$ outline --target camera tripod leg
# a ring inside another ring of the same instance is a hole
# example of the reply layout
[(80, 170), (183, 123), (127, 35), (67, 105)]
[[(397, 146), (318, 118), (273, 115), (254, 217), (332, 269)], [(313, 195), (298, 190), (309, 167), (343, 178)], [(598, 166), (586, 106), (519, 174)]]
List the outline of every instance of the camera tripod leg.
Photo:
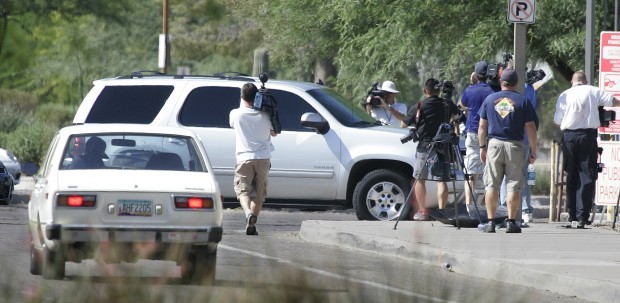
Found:
[(409, 202), (413, 195), (416, 183), (419, 181), (416, 177), (412, 183), (411, 188), (405, 200), (404, 206), (402, 210), (401, 209), (401, 213), (397, 218), (397, 219), (393, 228), (393, 230), (396, 230), (399, 222), (402, 217), (407, 215), (408, 214), (411, 207), (412, 207), (410, 202)]
[[(464, 160), (456, 143), (451, 143), (459, 168), (463, 171), (464, 175), (464, 182), (466, 187), (467, 185), (471, 196), (472, 203), (473, 202), (476, 213), (477, 218), (480, 224), (482, 223), (480, 214), (475, 196), (474, 191), (475, 188), (472, 188), (472, 184), (469, 181), (472, 175), (468, 174), (464, 162)], [(457, 225), (459, 225), (458, 212), (458, 207), (457, 202), (455, 197), (455, 212)]]

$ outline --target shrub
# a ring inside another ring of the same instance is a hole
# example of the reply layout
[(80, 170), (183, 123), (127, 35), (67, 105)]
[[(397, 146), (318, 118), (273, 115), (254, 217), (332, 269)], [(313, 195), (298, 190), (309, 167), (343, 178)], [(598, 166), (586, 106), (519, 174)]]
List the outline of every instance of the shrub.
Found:
[(12, 103), (0, 103), (0, 132), (5, 133), (9, 133), (14, 131), (31, 115), (19, 109), (19, 107), (16, 104)]
[(73, 106), (69, 106), (60, 104), (47, 103), (49, 104), (44, 104), (37, 107), (35, 114), (35, 119), (38, 121), (46, 121), (47, 124), (52, 125), (59, 127), (70, 125), (77, 109)]
[(549, 195), (550, 191), (550, 171), (548, 167), (536, 166), (536, 177), (535, 184), (531, 188), (531, 195)]
[(3, 135), (2, 141), (6, 147), (5, 148), (13, 152), (20, 160), (20, 162), (32, 162), (40, 164), (47, 151), (50, 142), (54, 134), (59, 128), (52, 126), (45, 122), (35, 121), (28, 121), (20, 126), (13, 132)]

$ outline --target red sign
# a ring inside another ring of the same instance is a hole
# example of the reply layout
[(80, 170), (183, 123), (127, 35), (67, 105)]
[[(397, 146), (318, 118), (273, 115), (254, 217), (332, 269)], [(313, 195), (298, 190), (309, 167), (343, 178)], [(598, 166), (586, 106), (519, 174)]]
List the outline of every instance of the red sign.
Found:
[(600, 60), (599, 83), (599, 87), (604, 90), (610, 92), (620, 99), (620, 32), (601, 32), (600, 39)]

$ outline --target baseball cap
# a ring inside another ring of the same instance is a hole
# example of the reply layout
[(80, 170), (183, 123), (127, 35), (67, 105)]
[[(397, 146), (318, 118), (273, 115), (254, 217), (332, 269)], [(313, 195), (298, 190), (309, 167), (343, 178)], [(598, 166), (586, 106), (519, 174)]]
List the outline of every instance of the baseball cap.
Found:
[(510, 86), (513, 86), (517, 84), (518, 82), (518, 77), (517, 72), (513, 69), (507, 69), (502, 72), (500, 79), (500, 81), (505, 82)]
[(386, 92), (398, 94), (399, 92), (400, 91), (396, 90), (396, 86), (394, 82), (390, 81), (384, 81), (382, 84), (381, 89), (382, 91), (386, 91)]
[(475, 73), (482, 76), (486, 76), (486, 75), (488, 64), (486, 61), (480, 61), (475, 64)]

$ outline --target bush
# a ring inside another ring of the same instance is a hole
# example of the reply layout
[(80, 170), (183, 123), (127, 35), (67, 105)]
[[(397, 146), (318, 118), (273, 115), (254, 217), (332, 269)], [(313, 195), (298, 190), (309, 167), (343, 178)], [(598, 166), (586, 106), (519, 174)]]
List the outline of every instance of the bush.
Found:
[(50, 142), (58, 128), (50, 125), (46, 122), (34, 121), (36, 122), (28, 121), (20, 126), (13, 132), (3, 135), (2, 139), (4, 147), (14, 153), (20, 160), (20, 162), (33, 162), (41, 165), (41, 163), (50, 143)]
[(0, 133), (9, 133), (14, 131), (31, 115), (25, 112), (24, 112), (16, 105), (12, 103), (0, 103)]
[(76, 109), (74, 106), (70, 106), (59, 104), (48, 103), (38, 106), (35, 113), (35, 119), (38, 121), (45, 121), (47, 124), (59, 127), (67, 126), (72, 124), (73, 116), (75, 115)]
[(36, 107), (38, 102), (36, 96), (30, 93), (21, 91), (6, 89), (0, 89), (0, 104), (7, 104), (13, 106), (23, 113), (27, 113), (33, 111)]
[(548, 167), (536, 166), (536, 177), (535, 184), (531, 188), (531, 195), (549, 195), (550, 191), (550, 171)]

